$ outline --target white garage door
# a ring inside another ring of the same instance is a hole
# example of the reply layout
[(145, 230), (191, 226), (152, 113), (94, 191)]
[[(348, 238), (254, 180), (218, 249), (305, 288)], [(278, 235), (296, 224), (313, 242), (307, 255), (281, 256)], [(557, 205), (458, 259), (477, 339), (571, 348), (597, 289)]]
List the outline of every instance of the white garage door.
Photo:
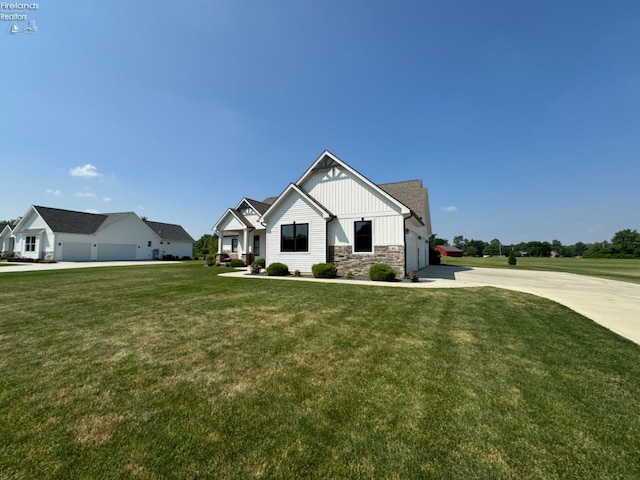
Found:
[(108, 244), (102, 243), (98, 245), (98, 261), (107, 261), (130, 260), (136, 260), (136, 251), (137, 247), (136, 245), (120, 244)]
[(63, 242), (62, 261), (89, 261), (90, 259), (91, 243), (85, 243)]

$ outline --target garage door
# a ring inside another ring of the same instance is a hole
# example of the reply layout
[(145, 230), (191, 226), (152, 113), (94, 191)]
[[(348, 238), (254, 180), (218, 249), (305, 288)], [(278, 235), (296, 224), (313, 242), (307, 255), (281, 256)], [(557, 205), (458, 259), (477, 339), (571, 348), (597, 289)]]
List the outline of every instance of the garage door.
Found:
[(64, 242), (62, 250), (62, 261), (89, 261), (90, 259), (91, 243), (84, 243)]
[(106, 261), (129, 260), (136, 260), (136, 251), (137, 247), (136, 245), (120, 244), (106, 244), (102, 243), (98, 245), (98, 261)]

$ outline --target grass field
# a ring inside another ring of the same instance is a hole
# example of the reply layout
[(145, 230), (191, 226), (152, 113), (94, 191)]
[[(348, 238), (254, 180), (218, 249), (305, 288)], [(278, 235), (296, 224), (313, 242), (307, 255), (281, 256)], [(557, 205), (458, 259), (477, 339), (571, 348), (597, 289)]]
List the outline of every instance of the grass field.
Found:
[(506, 258), (491, 258), (469, 257), (456, 258), (450, 257), (441, 257), (441, 263), (448, 265), (493, 268), (509, 268), (546, 271), (556, 271), (586, 275), (615, 280), (640, 283), (640, 259), (600, 259), (578, 258), (553, 258), (517, 257), (517, 266), (509, 266)]
[(640, 471), (640, 348), (560, 305), (534, 296), (491, 288), (441, 290), (217, 277), (218, 270), (196, 263), (0, 274), (0, 478), (101, 478), (423, 478), (462, 479), (637, 478)]

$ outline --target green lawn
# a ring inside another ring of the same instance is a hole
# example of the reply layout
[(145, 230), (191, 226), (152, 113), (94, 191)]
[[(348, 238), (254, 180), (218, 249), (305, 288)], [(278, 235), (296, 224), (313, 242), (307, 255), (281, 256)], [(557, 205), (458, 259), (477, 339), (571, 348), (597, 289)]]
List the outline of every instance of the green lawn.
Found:
[(441, 257), (441, 263), (448, 265), (493, 268), (510, 268), (530, 270), (555, 271), (572, 273), (635, 283), (640, 283), (640, 259), (600, 259), (578, 258), (550, 258), (518, 257), (516, 266), (509, 266), (506, 258), (492, 258), (470, 257), (455, 258), (451, 257)]
[(376, 286), (217, 277), (218, 270), (195, 262), (182, 265), (158, 265), (0, 274), (0, 478), (114, 479), (119, 478), (424, 478), (461, 479), (637, 478), (640, 472), (640, 348), (560, 305), (534, 296), (491, 288), (465, 289), (407, 289)]

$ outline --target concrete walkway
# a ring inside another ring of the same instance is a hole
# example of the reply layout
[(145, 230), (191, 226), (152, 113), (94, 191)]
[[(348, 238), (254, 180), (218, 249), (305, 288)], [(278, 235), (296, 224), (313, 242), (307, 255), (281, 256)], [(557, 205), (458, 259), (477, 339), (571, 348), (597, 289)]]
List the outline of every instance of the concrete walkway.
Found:
[[(420, 271), (420, 283), (400, 282), (392, 283), (357, 280), (335, 279), (339, 283), (368, 284), (387, 287), (422, 288), (453, 288), (489, 286), (513, 290), (540, 296), (562, 304), (635, 343), (640, 344), (640, 284), (635, 284), (568, 273), (444, 266), (432, 266)], [(333, 280), (305, 277), (272, 277), (249, 275), (244, 271), (222, 274), (223, 275), (249, 278), (328, 282)]]

